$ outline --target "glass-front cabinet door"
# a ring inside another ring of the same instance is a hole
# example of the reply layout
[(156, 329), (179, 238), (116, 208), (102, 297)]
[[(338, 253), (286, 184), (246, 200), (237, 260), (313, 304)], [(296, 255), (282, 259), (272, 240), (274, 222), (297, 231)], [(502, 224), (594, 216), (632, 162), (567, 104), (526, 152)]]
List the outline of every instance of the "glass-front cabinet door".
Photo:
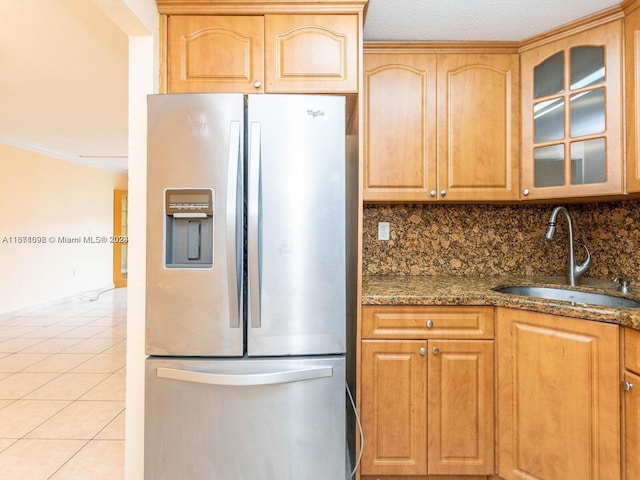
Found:
[(618, 194), (623, 193), (623, 171), (621, 121), (622, 116), (621, 99), (622, 84), (621, 75), (621, 20), (604, 25), (526, 50), (521, 56), (522, 74), (522, 199), (531, 199)]

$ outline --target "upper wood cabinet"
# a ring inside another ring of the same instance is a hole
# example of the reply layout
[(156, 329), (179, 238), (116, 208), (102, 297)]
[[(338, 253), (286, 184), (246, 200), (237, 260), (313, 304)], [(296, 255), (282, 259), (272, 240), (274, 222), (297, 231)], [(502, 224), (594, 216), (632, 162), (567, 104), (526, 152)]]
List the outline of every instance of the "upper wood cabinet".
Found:
[(358, 91), (358, 65), (359, 51), (357, 15), (266, 15), (265, 20), (265, 56), (266, 92), (339, 92), (352, 93)]
[(624, 22), (625, 69), (626, 141), (626, 188), (628, 193), (640, 192), (640, 67), (640, 0), (632, 3), (626, 14)]
[(264, 73), (264, 18), (260, 16), (189, 16), (175, 15), (168, 18), (167, 32), (168, 74), (168, 92), (238, 92), (247, 93), (264, 91), (263, 85)]
[(437, 189), (436, 165), (436, 54), (390, 54), (368, 53), (364, 55), (364, 85), (363, 89), (364, 123), (364, 201), (424, 201), (436, 199), (429, 194)]
[[(364, 201), (494, 201), (518, 199), (519, 129), (518, 87), (519, 83), (518, 55), (514, 54), (490, 53), (431, 53), (418, 45), (401, 47), (396, 51), (378, 52), (374, 43), (364, 51)], [(415, 53), (407, 53), (413, 48), (420, 50)]]
[(264, 15), (169, 15), (166, 24), (167, 61), (166, 70), (168, 92), (237, 92), (248, 93), (271, 92), (332, 93), (353, 93), (358, 91), (359, 27), (359, 15), (306, 14), (302, 15), (268, 14)]
[(519, 62), (517, 54), (440, 54), (438, 58), (438, 119), (437, 124), (438, 152), (438, 198), (445, 200), (515, 200), (519, 198), (519, 127), (520, 121), (518, 96), (519, 88)]
[(522, 194), (524, 199), (539, 199), (615, 195), (624, 194), (624, 175), (622, 121), (622, 20), (616, 20), (550, 41), (545, 39), (521, 52), (522, 96)]

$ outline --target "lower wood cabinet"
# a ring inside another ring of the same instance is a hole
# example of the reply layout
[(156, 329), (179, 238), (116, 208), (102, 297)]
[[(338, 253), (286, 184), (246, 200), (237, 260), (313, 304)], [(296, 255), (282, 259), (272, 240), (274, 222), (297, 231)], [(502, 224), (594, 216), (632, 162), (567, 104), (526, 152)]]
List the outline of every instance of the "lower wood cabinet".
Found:
[(640, 479), (640, 331), (628, 328), (624, 328), (624, 365), (625, 369), (623, 383), (623, 395), (625, 407), (624, 423), (625, 429), (625, 462), (626, 480)]
[[(371, 332), (373, 338), (363, 339), (361, 346), (361, 417), (364, 435), (361, 476), (402, 476), (451, 475), (488, 475), (494, 472), (494, 370), (493, 307), (372, 307), (368, 312), (365, 306), (363, 331)], [(409, 330), (416, 339), (395, 339), (409, 335)], [(389, 339), (377, 339), (378, 335), (388, 335)], [(440, 338), (445, 330), (450, 338)], [(397, 329), (391, 328), (395, 321)]]
[(640, 376), (629, 371), (626, 371), (624, 377), (624, 384), (627, 389), (624, 396), (625, 408), (625, 455), (626, 463), (625, 467), (627, 480), (640, 479)]
[(494, 340), (429, 340), (427, 350), (427, 470), (429, 474), (487, 474), (494, 471), (493, 455), (494, 451), (494, 358)]
[[(498, 307), (496, 323), (497, 333), (499, 468), (500, 478), (507, 480), (537, 479), (548, 480), (621, 479), (620, 382), (619, 327), (615, 325)], [(640, 477), (627, 475), (627, 480)], [(637, 413), (638, 401), (636, 397), (635, 406)]]
[(426, 435), (427, 415), (427, 364), (423, 355), (427, 347), (427, 341), (362, 341), (361, 398), (361, 419), (364, 436), (361, 474), (427, 475), (427, 439)]

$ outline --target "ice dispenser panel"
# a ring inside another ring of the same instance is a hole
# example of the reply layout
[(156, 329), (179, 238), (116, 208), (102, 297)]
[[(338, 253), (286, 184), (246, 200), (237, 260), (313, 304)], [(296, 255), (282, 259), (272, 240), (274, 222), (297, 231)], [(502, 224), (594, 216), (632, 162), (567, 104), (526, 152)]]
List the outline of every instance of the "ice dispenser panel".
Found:
[(213, 257), (214, 221), (214, 191), (210, 189), (166, 189), (165, 197), (165, 268), (212, 268), (214, 261)]

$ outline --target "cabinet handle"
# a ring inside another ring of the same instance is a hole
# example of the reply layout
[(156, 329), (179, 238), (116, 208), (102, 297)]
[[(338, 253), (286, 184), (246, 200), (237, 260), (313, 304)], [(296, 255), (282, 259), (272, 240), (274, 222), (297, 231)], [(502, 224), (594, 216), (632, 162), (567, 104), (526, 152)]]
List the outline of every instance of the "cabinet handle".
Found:
[(421, 347), (419, 351), (419, 352), (421, 356), (425, 356), (426, 354), (426, 348), (422, 347)]
[(445, 195), (446, 197), (447, 192), (446, 190), (441, 190), (440, 195), (444, 197)]
[(435, 190), (431, 190), (430, 192), (430, 196), (432, 197), (436, 197), (437, 193), (437, 191)]
[(261, 86), (261, 82), (258, 80), (254, 81), (254, 84), (253, 84), (255, 88), (260, 88)]
[(426, 325), (427, 328), (432, 328), (433, 326), (433, 321), (431, 320), (427, 320)]
[(528, 196), (529, 195), (529, 191), (528, 189), (524, 189), (522, 192), (522, 193), (524, 196)]
[(625, 391), (629, 391), (633, 389), (634, 388), (634, 384), (626, 381), (624, 382), (623, 383), (623, 387)]
[(437, 347), (433, 347), (432, 350), (433, 355), (438, 355), (440, 354), (440, 350), (439, 347), (435, 346)]

